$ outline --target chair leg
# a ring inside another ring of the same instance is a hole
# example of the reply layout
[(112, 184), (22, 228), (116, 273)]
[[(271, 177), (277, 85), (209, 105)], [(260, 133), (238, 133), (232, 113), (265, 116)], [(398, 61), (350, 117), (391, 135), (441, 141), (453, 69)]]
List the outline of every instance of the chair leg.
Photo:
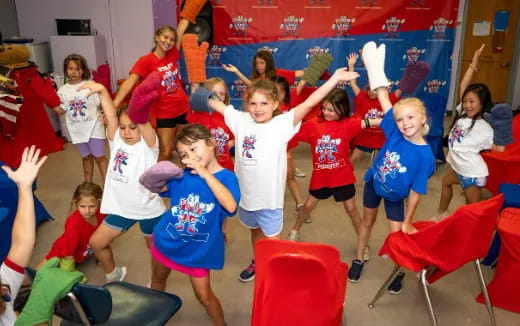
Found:
[(375, 303), (384, 293), (392, 281), (398, 274), (402, 270), (402, 266), (396, 265), (392, 273), (382, 286), (378, 291), (368, 306), (370, 308), (374, 308), (375, 304)]
[(428, 307), (433, 326), (438, 326), (438, 324), (434, 310), (432, 304), (431, 299), (429, 295), (427, 279), (428, 270), (424, 268), (421, 272), (420, 276), (420, 280)]
[(79, 301), (76, 297), (72, 292), (70, 292), (66, 295), (71, 299), (71, 301), (79, 314), (84, 326), (91, 326), (91, 325), (85, 312)]
[(475, 265), (481, 288), (485, 299), (485, 303), (491, 320), (491, 325), (496, 326), (496, 323), (493, 308), (490, 301), (486, 285), (484, 279), (480, 264), (480, 263), (479, 259), (475, 260)]

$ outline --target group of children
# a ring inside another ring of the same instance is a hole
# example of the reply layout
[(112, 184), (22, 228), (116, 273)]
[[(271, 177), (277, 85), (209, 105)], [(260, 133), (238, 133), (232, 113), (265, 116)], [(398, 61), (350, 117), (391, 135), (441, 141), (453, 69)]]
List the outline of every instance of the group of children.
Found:
[[(384, 72), (385, 48), (372, 42), (365, 44), (362, 55), (371, 84), (361, 91), (354, 80), (360, 75), (353, 70), (358, 54), (352, 54), (347, 60), (349, 68), (338, 68), (322, 85), (307, 96), (301, 96), (306, 83), (315, 84), (317, 78), (304, 71), (285, 72), (279, 77), (270, 52), (261, 50), (253, 61), (253, 75), (251, 81), (230, 64), (224, 69), (235, 73), (248, 84), (244, 112), (229, 104), (228, 90), (223, 79), (211, 78), (192, 92), (190, 105), (178, 78), (177, 60), (187, 20), (183, 17), (177, 31), (170, 27), (162, 27), (155, 34), (156, 47), (136, 63), (114, 100), (103, 85), (89, 81), (89, 70), (85, 61), (80, 55), (70, 55), (63, 64), (68, 82), (58, 90), (63, 103), (56, 111), (65, 115), (72, 140), (82, 155), (85, 182), (77, 187), (73, 197), (74, 211), (67, 220), (64, 233), (54, 244), (46, 259), (56, 256), (73, 265), (94, 253), (109, 282), (123, 280), (127, 273), (125, 266), (116, 266), (110, 244), (137, 222), (153, 259), (150, 287), (165, 291), (167, 278), (172, 269), (189, 275), (194, 291), (215, 325), (225, 325), (222, 305), (211, 289), (209, 270), (224, 268), (224, 221), (238, 211), (239, 221), (250, 230), (252, 246), (261, 238), (280, 239), (282, 230), (285, 184), (288, 184), (296, 203), (296, 220), (288, 236), (289, 240), (299, 240), (300, 229), (320, 200), (333, 196), (335, 201), (342, 202), (358, 236), (356, 256), (347, 275), (350, 281), (359, 282), (368, 253), (368, 242), (381, 200), (384, 204), (390, 232), (415, 233), (412, 221), (421, 195), (426, 195), (428, 180), (435, 170), (435, 159), (424, 137), (428, 131), (426, 108), (418, 98), (401, 98), (400, 90), (389, 95), (388, 81)], [(443, 188), (438, 214), (446, 217), (453, 184), (462, 184), (468, 203), (479, 200), (481, 188), (485, 185), (487, 169), (478, 152), (492, 147), (494, 131), (481, 116), (491, 109), (491, 96), (485, 84), (469, 84), (482, 48), (477, 51), (464, 79), (466, 83), (449, 136), (451, 169), (443, 179)], [(286, 170), (291, 166), (290, 151), (300, 140), (311, 145), (313, 169), (307, 198), (303, 201), (296, 182)], [(364, 177), (363, 215), (356, 208), (353, 166), (363, 152), (380, 150)], [(151, 106), (116, 108), (140, 79), (142, 83), (133, 93), (138, 97), (139, 87), (155, 85), (156, 99)], [(184, 170), (178, 172), (175, 165), (157, 168), (156, 161), (169, 160), (173, 149), (178, 153)], [(340, 81), (349, 81), (356, 98), (353, 113), (346, 90), (337, 88)], [(240, 281), (252, 281), (255, 275), (254, 256), (252, 262), (239, 274)], [(92, 182), (94, 159), (104, 181), (103, 190)], [(147, 173), (161, 182), (159, 187), (143, 182), (141, 176)], [(400, 293), (402, 274), (387, 289), (392, 293)], [(7, 261), (25, 266), (29, 259), (19, 260), (10, 254)], [(156, 129), (149, 121), (149, 110), (156, 110)], [(296, 76), (302, 78), (292, 93), (289, 88)], [(110, 147), (109, 160), (105, 155), (105, 134)], [(169, 198), (171, 207), (167, 209), (159, 195)], [(136, 119), (138, 111), (144, 111), (146, 119)], [(159, 83), (152, 83), (157, 73), (161, 76)], [(234, 164), (230, 154), (233, 145), (235, 149)], [(18, 174), (11, 173), (10, 177), (17, 182)], [(189, 121), (189, 126), (177, 128)]]

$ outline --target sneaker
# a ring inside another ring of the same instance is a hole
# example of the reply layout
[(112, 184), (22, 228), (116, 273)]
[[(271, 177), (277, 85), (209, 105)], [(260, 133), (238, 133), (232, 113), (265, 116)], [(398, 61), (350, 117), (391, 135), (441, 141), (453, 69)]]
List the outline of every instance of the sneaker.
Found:
[(306, 173), (298, 168), (294, 168), (293, 172), (294, 176), (302, 178), (306, 176)]
[(400, 272), (394, 279), (388, 287), (387, 290), (390, 294), (396, 295), (401, 293), (402, 291), (402, 281), (404, 277), (405, 274), (402, 272)]
[(114, 268), (114, 269), (111, 273), (107, 274), (106, 275), (105, 273), (107, 282), (123, 281), (125, 279), (127, 271), (127, 268), (124, 266), (118, 266)]
[(348, 272), (348, 277), (349, 281), (355, 283), (359, 282), (360, 277), (363, 269), (364, 264), (361, 260), (355, 259), (352, 262), (352, 263)]
[(363, 261), (366, 262), (370, 260), (370, 250), (369, 246), (365, 246), (363, 253)]
[[(297, 204), (295, 211), (295, 214), (298, 215), (299, 211), (302, 209), (304, 204)], [(309, 215), (304, 221), (304, 223), (311, 223), (312, 221), (311, 217)]]
[(294, 241), (298, 241), (299, 239), (299, 231), (295, 230), (291, 230), (288, 236), (288, 240)]
[(448, 211), (447, 210), (441, 213), (436, 212), (436, 215), (428, 219), (431, 221), (437, 222), (441, 221), (450, 215)]
[(239, 276), (239, 280), (243, 282), (249, 282), (254, 280), (255, 278), (255, 264), (253, 259), (251, 263), (251, 264), (242, 271)]

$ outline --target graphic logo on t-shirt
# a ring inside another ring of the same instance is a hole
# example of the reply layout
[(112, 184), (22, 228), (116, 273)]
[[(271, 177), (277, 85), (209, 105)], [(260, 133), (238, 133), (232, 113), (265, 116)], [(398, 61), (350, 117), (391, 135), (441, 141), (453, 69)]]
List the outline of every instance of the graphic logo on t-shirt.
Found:
[(400, 163), (400, 155), (396, 152), (390, 152), (387, 150), (384, 156), (382, 164), (377, 168), (377, 172), (378, 180), (383, 183), (385, 182), (388, 175), (393, 179), (395, 179), (398, 173), (405, 173), (408, 169)]
[(176, 91), (178, 87), (177, 86), (176, 82), (178, 78), (178, 71), (176, 68), (175, 71), (168, 70), (163, 73), (162, 77), (161, 86), (165, 87), (168, 93), (172, 93)]
[(466, 134), (466, 131), (464, 130), (459, 122), (457, 122), (450, 132), (449, 138), (448, 140), (450, 149), (451, 148), (452, 148), (455, 142), (460, 143), (462, 142), (462, 140)]
[(207, 242), (210, 233), (199, 233), (197, 226), (197, 224), (206, 224), (207, 221), (204, 215), (210, 213), (215, 207), (214, 203), (205, 203), (200, 201), (199, 195), (191, 193), (186, 198), (182, 197), (179, 200), (179, 204), (171, 208), (171, 212), (172, 216), (177, 217), (177, 222), (175, 225), (169, 224), (166, 229), (172, 238), (176, 239), (180, 239), (185, 242), (192, 241), (200, 241)]
[(329, 134), (324, 134), (317, 142), (315, 149), (315, 153), (320, 154), (318, 159), (320, 163), (326, 161), (335, 161), (336, 159), (333, 153), (338, 153), (338, 146), (341, 142), (341, 138), (336, 138), (332, 139)]
[(229, 135), (225, 132), (223, 128), (219, 127), (217, 128), (212, 128), (211, 131), (212, 136), (214, 139), (216, 144), (217, 154), (220, 155), (224, 154), (226, 151), (226, 146), (227, 142), (229, 139)]
[(122, 166), (128, 164), (127, 161), (129, 157), (128, 153), (121, 149), (119, 149), (116, 154), (114, 160), (114, 164), (112, 170), (117, 172), (121, 174), (123, 174)]
[(253, 158), (252, 152), (255, 148), (256, 138), (255, 134), (251, 136), (245, 136), (242, 143), (242, 157), (251, 158)]
[(384, 117), (384, 113), (380, 110), (376, 108), (372, 108), (368, 110), (364, 117), (364, 118), (373, 119), (377, 119), (382, 118)]
[(85, 116), (86, 114), (85, 109), (86, 111), (87, 107), (86, 103), (83, 99), (79, 97), (75, 97), (69, 101), (69, 105), (68, 106), (70, 111), (73, 118), (75, 118), (79, 116)]

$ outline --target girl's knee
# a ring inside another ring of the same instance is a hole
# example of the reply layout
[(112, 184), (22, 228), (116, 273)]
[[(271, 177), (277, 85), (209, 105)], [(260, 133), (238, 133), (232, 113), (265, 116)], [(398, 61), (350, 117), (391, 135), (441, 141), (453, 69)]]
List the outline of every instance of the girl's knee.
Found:
[(210, 306), (211, 302), (216, 298), (211, 290), (212, 289), (208, 289), (203, 291), (196, 290), (196, 295), (199, 302), (205, 307), (206, 307)]

